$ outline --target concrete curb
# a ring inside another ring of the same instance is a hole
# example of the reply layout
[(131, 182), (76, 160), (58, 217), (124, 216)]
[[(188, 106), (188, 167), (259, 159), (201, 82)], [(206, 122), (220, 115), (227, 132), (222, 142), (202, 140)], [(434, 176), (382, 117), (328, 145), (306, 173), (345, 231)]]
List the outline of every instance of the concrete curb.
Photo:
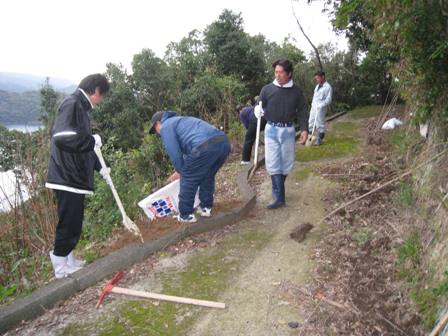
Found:
[[(237, 177), (237, 183), (243, 197), (243, 204), (240, 208), (205, 219), (201, 218), (198, 222), (168, 234), (156, 240), (150, 241), (140, 245), (134, 244), (129, 245), (102, 258), (95, 261), (67, 278), (54, 280), (47, 285), (35, 291), (28, 296), (2, 308), (0, 312), (0, 334), (7, 331), (22, 321), (32, 319), (40, 315), (60, 301), (67, 299), (77, 292), (85, 289), (97, 283), (107, 277), (142, 260), (151, 254), (194, 234), (201, 233), (217, 229), (241, 220), (254, 206), (257, 198), (254, 191), (247, 182), (248, 175), (253, 165), (243, 166)], [(256, 166), (260, 167), (265, 162), (263, 157)]]

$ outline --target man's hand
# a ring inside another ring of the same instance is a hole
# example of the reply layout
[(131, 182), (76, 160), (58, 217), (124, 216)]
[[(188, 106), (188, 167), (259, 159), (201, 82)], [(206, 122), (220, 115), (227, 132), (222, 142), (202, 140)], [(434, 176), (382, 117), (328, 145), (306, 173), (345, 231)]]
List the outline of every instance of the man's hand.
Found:
[(170, 183), (171, 182), (178, 180), (180, 178), (180, 174), (176, 171), (167, 179)]
[(99, 172), (99, 173), (109, 186), (112, 184), (111, 176), (110, 175), (110, 171), (111, 171), (110, 167), (103, 167)]
[(263, 110), (261, 102), (259, 104), (255, 106), (254, 110), (254, 114), (258, 119), (264, 116), (264, 110)]
[(102, 143), (100, 135), (96, 134), (91, 135), (93, 136), (95, 143), (95, 148), (101, 148), (102, 144)]
[(110, 167), (102, 167), (100, 171), (99, 172), (100, 176), (101, 175), (105, 180), (107, 176), (110, 176), (110, 171), (111, 171)]
[(303, 145), (306, 143), (308, 136), (308, 132), (306, 131), (302, 131), (299, 138), (299, 143)]

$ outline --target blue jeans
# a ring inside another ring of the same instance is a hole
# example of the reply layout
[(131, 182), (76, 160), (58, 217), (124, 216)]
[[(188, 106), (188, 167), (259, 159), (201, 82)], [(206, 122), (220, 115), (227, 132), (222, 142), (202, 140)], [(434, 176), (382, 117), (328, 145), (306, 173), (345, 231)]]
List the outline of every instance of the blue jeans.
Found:
[(179, 199), (179, 212), (181, 217), (185, 217), (193, 213), (194, 201), (196, 193), (199, 187), (199, 194), (200, 206), (210, 208), (213, 206), (215, 186), (215, 175), (224, 163), (230, 152), (230, 143), (226, 137), (222, 136), (223, 140), (219, 142), (209, 144), (210, 140), (203, 144), (193, 149), (192, 152), (184, 157), (184, 166), (181, 173)]
[(271, 175), (281, 174), (283, 175), (287, 175), (292, 171), (295, 159), (295, 131), (294, 127), (279, 127), (267, 124), (265, 128), (265, 160), (267, 172)]

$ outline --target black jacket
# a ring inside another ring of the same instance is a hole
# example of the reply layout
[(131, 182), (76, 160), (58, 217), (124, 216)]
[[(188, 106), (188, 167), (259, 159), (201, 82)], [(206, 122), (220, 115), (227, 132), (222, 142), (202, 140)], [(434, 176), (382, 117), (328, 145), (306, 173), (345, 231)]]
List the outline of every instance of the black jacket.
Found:
[(57, 113), (52, 131), (49, 166), (48, 173), (47, 182), (53, 186), (46, 186), (55, 189), (64, 189), (64, 187), (74, 188), (85, 191), (93, 191), (94, 187), (94, 169), (99, 171), (100, 167), (99, 162), (93, 150), (95, 142), (92, 133), (89, 116), (88, 114), (92, 108), (90, 103), (83, 93), (78, 90), (63, 100), (59, 108)]

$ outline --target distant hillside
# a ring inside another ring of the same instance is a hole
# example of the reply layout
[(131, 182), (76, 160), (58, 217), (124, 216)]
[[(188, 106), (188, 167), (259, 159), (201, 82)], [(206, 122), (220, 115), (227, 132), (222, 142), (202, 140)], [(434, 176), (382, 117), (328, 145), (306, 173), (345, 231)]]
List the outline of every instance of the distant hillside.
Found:
[[(27, 91), (32, 91), (39, 90), (45, 81), (46, 77), (42, 76), (38, 76), (27, 74), (14, 73), (6, 72), (0, 72), (0, 90), (11, 92), (19, 93), (23, 93)], [(70, 81), (65, 79), (57, 78), (50, 78), (50, 85), (52, 85), (55, 90), (66, 93), (70, 93), (74, 91), (77, 85)]]
[(40, 95), (38, 91), (29, 91), (21, 93), (11, 92), (0, 90), (0, 124), (34, 124), (39, 123), (40, 109)]

